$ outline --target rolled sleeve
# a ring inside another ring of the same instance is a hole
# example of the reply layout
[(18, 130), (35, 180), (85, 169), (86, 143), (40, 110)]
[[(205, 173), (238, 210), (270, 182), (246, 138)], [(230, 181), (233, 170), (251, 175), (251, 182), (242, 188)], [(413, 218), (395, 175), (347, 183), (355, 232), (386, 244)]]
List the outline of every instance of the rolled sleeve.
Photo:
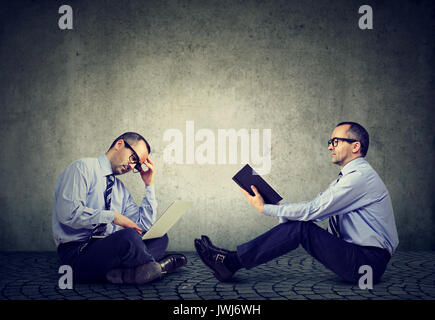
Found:
[(107, 223), (105, 224), (112, 223), (114, 220), (114, 216), (115, 212), (107, 210), (102, 210), (100, 216), (99, 223)]
[(263, 211), (264, 215), (272, 216), (289, 220), (307, 221), (316, 220), (320, 221), (334, 215), (338, 215), (343, 214), (364, 206), (368, 204), (366, 195), (367, 193), (367, 185), (359, 172), (354, 171), (345, 176), (343, 176), (339, 182), (335, 184), (331, 184), (329, 188), (323, 192), (319, 194), (311, 201), (296, 203), (287, 203), (279, 205), (274, 205), (264, 204)]
[(136, 223), (140, 227), (145, 231), (149, 230), (150, 227), (155, 223), (157, 214), (157, 203), (155, 195), (155, 191), (154, 184), (150, 186), (145, 186), (145, 194), (142, 201), (141, 205), (139, 207), (136, 203), (130, 193), (125, 189), (126, 194), (128, 194), (127, 199), (128, 199), (124, 210), (122, 214), (126, 216)]
[(276, 205), (264, 204), (263, 209), (263, 214), (270, 216), (277, 217), (278, 213), (278, 205)]

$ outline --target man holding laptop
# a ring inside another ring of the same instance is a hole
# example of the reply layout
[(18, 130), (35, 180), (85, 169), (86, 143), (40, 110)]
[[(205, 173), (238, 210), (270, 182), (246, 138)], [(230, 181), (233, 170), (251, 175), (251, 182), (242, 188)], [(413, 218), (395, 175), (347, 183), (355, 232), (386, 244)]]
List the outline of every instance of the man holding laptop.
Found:
[[(60, 175), (56, 187), (52, 223), (54, 237), (61, 263), (72, 266), (74, 281), (81, 282), (108, 281), (114, 283), (144, 284), (186, 265), (188, 259), (182, 254), (164, 255), (169, 240), (166, 234), (159, 237), (143, 240), (141, 236), (148, 231), (155, 222), (157, 203), (153, 184), (155, 172), (153, 161), (149, 158), (150, 146), (142, 136), (132, 131), (123, 134), (114, 141), (108, 151), (97, 158), (86, 158), (78, 160), (69, 165)], [(145, 185), (145, 195), (140, 206), (137, 205), (124, 185), (116, 176), (132, 171), (139, 174)], [(183, 206), (172, 210), (186, 210)], [(146, 166), (147, 170), (142, 169), (142, 165)], [(118, 230), (120, 226), (125, 229)]]

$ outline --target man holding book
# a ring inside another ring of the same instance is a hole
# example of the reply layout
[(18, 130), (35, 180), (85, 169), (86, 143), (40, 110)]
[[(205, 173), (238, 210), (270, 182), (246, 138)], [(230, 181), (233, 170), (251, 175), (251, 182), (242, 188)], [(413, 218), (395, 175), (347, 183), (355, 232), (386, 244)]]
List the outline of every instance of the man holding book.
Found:
[[(331, 153), (331, 159), (341, 170), (338, 176), (325, 191), (316, 196), (313, 200), (300, 203), (285, 203), (267, 204), (255, 186), (251, 186), (252, 194), (241, 188), (244, 194), (252, 206), (263, 214), (279, 218), (280, 224), (263, 234), (237, 247), (236, 252), (214, 246), (208, 237), (204, 235), (199, 239), (195, 239), (195, 247), (201, 259), (213, 272), (216, 278), (221, 281), (229, 281), (235, 272), (242, 268), (249, 269), (285, 254), (301, 245), (313, 257), (346, 281), (357, 283), (361, 275), (359, 271), (361, 266), (369, 266), (372, 270), (373, 282), (377, 283), (381, 278), (391, 257), (398, 245), (398, 238), (390, 196), (380, 177), (365, 159), (369, 145), (369, 135), (362, 126), (354, 122), (342, 122), (336, 126), (328, 143), (328, 149)], [(329, 226), (327, 231), (313, 222), (329, 219)]]

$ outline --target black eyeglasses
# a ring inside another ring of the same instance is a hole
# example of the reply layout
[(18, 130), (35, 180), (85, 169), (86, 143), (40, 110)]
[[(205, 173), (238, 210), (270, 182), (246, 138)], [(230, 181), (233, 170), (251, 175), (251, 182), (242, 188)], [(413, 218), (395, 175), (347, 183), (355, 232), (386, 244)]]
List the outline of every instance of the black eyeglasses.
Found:
[(337, 147), (339, 139), (341, 141), (345, 141), (349, 143), (357, 142), (359, 140), (345, 138), (333, 137), (332, 139), (328, 140), (328, 148), (332, 143), (333, 147)]
[(141, 163), (140, 162), (139, 157), (133, 148), (124, 140), (123, 140), (126, 147), (132, 151), (132, 155), (130, 155), (129, 160), (130, 163), (135, 164), (133, 171), (135, 173), (142, 171)]

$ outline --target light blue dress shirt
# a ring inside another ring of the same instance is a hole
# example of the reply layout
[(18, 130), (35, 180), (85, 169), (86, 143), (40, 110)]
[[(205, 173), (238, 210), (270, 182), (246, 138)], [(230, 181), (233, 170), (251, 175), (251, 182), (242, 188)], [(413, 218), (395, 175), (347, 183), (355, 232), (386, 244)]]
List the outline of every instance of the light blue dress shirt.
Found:
[(377, 173), (364, 158), (357, 158), (346, 164), (341, 171), (343, 176), (337, 181), (333, 181), (325, 192), (318, 194), (312, 201), (297, 203), (286, 202), (279, 205), (264, 205), (264, 214), (271, 216), (278, 217), (281, 223), (291, 220), (306, 221), (321, 221), (335, 215), (339, 215), (339, 227), (341, 238), (348, 242), (363, 246), (373, 246), (387, 249), (392, 255), (399, 242), (390, 195), (383, 182)]
[(153, 185), (145, 187), (145, 194), (140, 207), (135, 203), (131, 195), (120, 180), (115, 177), (112, 193), (112, 197), (110, 210), (105, 210), (104, 192), (106, 188), (106, 176), (113, 173), (110, 162), (106, 155), (102, 154), (97, 158), (86, 158), (78, 160), (69, 165), (60, 175), (56, 186), (52, 222), (54, 240), (57, 246), (62, 243), (74, 241), (86, 241), (92, 234), (93, 228), (101, 223), (106, 223), (107, 227), (104, 235), (108, 235), (120, 229), (113, 223), (115, 211), (134, 221), (143, 231), (147, 231), (152, 226), (156, 219), (157, 202)]

